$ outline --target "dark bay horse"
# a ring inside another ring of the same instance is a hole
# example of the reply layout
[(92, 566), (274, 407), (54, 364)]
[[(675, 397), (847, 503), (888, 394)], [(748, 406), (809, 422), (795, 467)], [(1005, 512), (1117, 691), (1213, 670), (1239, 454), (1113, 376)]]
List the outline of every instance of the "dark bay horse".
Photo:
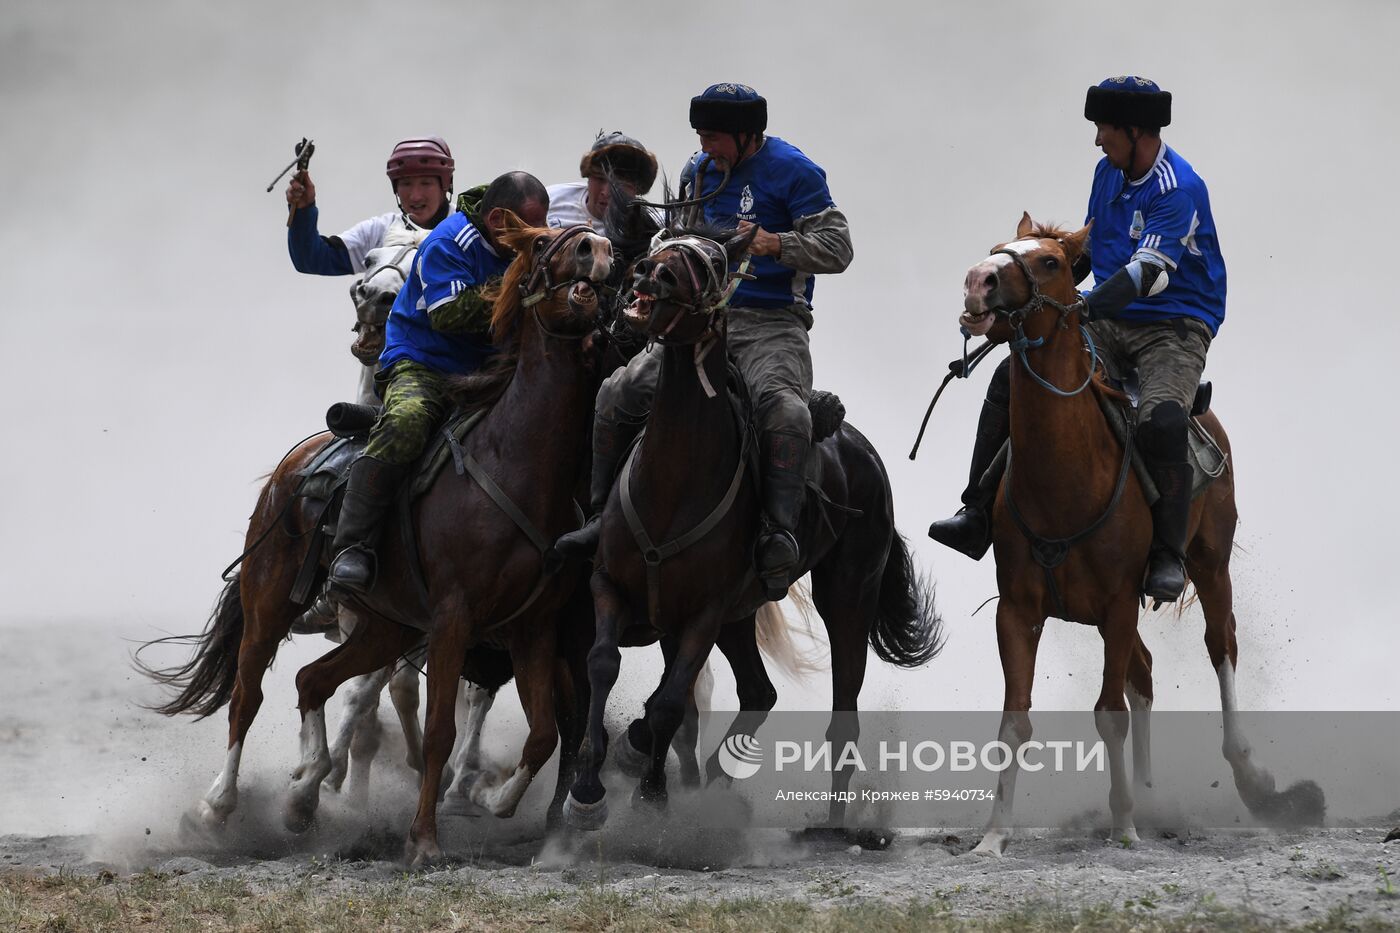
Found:
[[(1012, 344), (1009, 479), (1003, 479), (993, 509), (993, 538), (999, 595), (996, 630), (1005, 682), (1004, 712), (999, 738), (1016, 750), (1031, 737), (1030, 707), (1037, 648), (1048, 616), (1098, 627), (1104, 642), (1103, 684), (1095, 706), (1097, 728), (1108, 753), (1113, 840), (1137, 841), (1133, 803), (1123, 755), (1130, 718), (1134, 757), (1133, 780), (1139, 791), (1151, 785), (1148, 720), (1153, 699), (1152, 659), (1138, 632), (1140, 587), (1152, 537), (1152, 520), (1145, 494), (1125, 459), (1128, 454), (1102, 414), (1096, 393), (1111, 392), (1095, 372), (1073, 303), (1078, 298), (1071, 270), (1084, 249), (1090, 228), (1072, 232), (1034, 223), (1024, 214), (1014, 240), (998, 247), (967, 272), (961, 324), (973, 334)], [(1264, 816), (1290, 813), (1305, 820), (1320, 819), (1321, 791), (1309, 781), (1275, 793), (1273, 777), (1255, 762), (1236, 713), (1235, 676), (1238, 655), (1229, 566), (1237, 518), (1232, 470), (1225, 470), (1192, 505), (1186, 566), (1206, 618), (1205, 645), (1219, 682), (1224, 728), (1223, 754), (1231, 765), (1237, 790), (1253, 814)], [(992, 817), (976, 852), (1001, 856), (1011, 836), (1011, 811), (1018, 765), (1014, 754), (999, 779)], [(1037, 563), (1026, 528), (1042, 539), (1074, 539), (1060, 563), (1049, 570)], [(1228, 456), (1230, 443), (1219, 420), (1209, 411), (1199, 421)]]
[[(642, 799), (663, 804), (666, 798), (665, 753), (683, 717), (683, 703), (709, 653), (717, 642), (735, 667), (742, 710), (752, 731), (774, 702), (744, 685), (767, 682), (753, 646), (751, 617), (766, 601), (751, 564), (759, 517), (758, 490), (748, 457), (748, 430), (739, 429), (729, 386), (722, 290), (731, 277), (727, 269), (746, 249), (747, 241), (726, 230), (680, 231), (660, 242), (638, 268), (627, 322), (664, 346), (659, 384), (643, 437), (606, 505), (592, 583), (597, 629), (587, 668), (592, 691), (587, 743), (564, 812), (571, 826), (596, 829), (606, 818), (605, 790), (598, 776), (609, 746), (603, 719), (608, 696), (620, 672), (619, 640), (635, 625), (660, 631), (667, 660), (662, 682), (648, 702), (644, 719), (651, 759), (637, 791)], [(907, 547), (894, 528), (890, 483), (877, 453), (849, 423), (813, 448), (822, 495), (835, 505), (824, 510), (810, 496), (798, 535), (805, 562), (794, 578), (811, 571), (813, 601), (826, 626), (831, 647), (834, 711), (854, 711), (864, 677), (868, 643), (882, 660), (909, 668), (927, 663), (941, 648), (941, 623), (933, 610), (931, 589), (917, 584)], [(855, 718), (834, 715), (828, 737), (855, 740)], [(829, 816), (833, 828), (844, 822), (844, 804), (833, 802)], [(668, 544), (687, 537), (686, 547), (663, 558)], [(760, 667), (754, 677), (743, 674), (745, 657)], [(844, 790), (851, 772), (838, 772), (833, 779)], [(641, 538), (650, 541), (653, 552), (644, 554)]]
[[(468, 381), (466, 402), (487, 410), (462, 444), (460, 454), (508, 498), (537, 533), (530, 537), (479, 482), (445, 469), (411, 509), (424, 589), (420, 590), (405, 546), (392, 527), (383, 537), (376, 588), (353, 608), (360, 622), (343, 644), (297, 674), (303, 758), (292, 787), (287, 823), (301, 827), (329, 767), (323, 704), (346, 679), (378, 669), (428, 635), (428, 697), (424, 749), (426, 768), (406, 858), (414, 864), (438, 858), (436, 809), (443, 768), (453, 743), (455, 698), (469, 648), (485, 644), (508, 650), (530, 729), (519, 764), (509, 775), (479, 775), (468, 796), (495, 814), (508, 816), (565, 731), (555, 813), (561, 806), (582, 721), (584, 643), (568, 644), (571, 628), (557, 618), (580, 577), (571, 567), (547, 576), (539, 541), (549, 541), (576, 524), (574, 497), (599, 375), (596, 330), (599, 301), (594, 287), (612, 271), (609, 242), (583, 228), (535, 230), (512, 219), (499, 239), (518, 254), (501, 284), (491, 329), (501, 354), (490, 370)], [(221, 823), (237, 803), (236, 781), (244, 739), (261, 702), (261, 678), (294, 622), (307, 607), (289, 598), (309, 537), (305, 517), (287, 506), (297, 484), (296, 475), (332, 438), (320, 434), (297, 446), (269, 477), (250, 522), (247, 559), (222, 596), (175, 705), (206, 714), (229, 702), (230, 732), (227, 765), (198, 807), (205, 822)]]

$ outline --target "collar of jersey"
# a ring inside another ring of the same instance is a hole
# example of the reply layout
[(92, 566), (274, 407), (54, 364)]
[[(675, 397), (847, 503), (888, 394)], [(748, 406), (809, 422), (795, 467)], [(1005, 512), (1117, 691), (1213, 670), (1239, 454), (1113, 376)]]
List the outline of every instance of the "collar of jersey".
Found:
[(1166, 159), (1167, 151), (1167, 147), (1165, 141), (1160, 141), (1160, 147), (1156, 157), (1153, 163), (1145, 173), (1138, 179), (1134, 181), (1129, 181), (1129, 186), (1135, 188), (1140, 186), (1145, 183), (1148, 179), (1154, 176), (1154, 170)]

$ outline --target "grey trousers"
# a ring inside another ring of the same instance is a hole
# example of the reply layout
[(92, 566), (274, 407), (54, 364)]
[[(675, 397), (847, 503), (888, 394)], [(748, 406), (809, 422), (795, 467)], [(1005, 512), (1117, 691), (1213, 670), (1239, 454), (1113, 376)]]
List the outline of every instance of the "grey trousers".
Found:
[(1159, 322), (1130, 322), (1119, 320), (1098, 320), (1087, 324), (1100, 355), (1111, 373), (1121, 377), (1136, 366), (1140, 382), (1139, 423), (1148, 421), (1154, 408), (1163, 402), (1176, 401), (1189, 414), (1203, 370), (1212, 336), (1207, 325), (1193, 317)]
[[(811, 437), (811, 416), (808, 408), (813, 379), (808, 332), (810, 313), (804, 308), (763, 309), (735, 307), (728, 311), (728, 350), (752, 391), (757, 425), (763, 437), (775, 432)], [(634, 357), (627, 366), (613, 373), (601, 386), (597, 399), (597, 417), (614, 425), (636, 427), (644, 423), (652, 407), (662, 359), (662, 349), (654, 346)]]

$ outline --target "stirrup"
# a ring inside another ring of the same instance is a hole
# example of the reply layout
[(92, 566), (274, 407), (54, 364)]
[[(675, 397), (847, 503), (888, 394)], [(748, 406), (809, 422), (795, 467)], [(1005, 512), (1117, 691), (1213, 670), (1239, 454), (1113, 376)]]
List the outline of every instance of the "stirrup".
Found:
[[(792, 573), (800, 563), (800, 548), (794, 535), (783, 527), (765, 524), (757, 545), (755, 559), (757, 576), (764, 587), (768, 601), (778, 601), (785, 597), (791, 582)], [(781, 543), (785, 545), (791, 556), (771, 566), (764, 566), (762, 559), (767, 553), (772, 544)]]
[(297, 634), (307, 634), (329, 630), (338, 626), (338, 606), (329, 590), (329, 587), (323, 587), (312, 604), (293, 624), (292, 631)]
[(959, 552), (979, 562), (992, 544), (990, 517), (985, 509), (975, 506), (963, 506), (953, 517), (932, 523), (928, 530), (928, 536), (934, 541)]
[(556, 541), (553, 550), (558, 554), (568, 558), (589, 559), (596, 553), (601, 534), (601, 511), (588, 518), (581, 528), (563, 535)]
[[(376, 558), (374, 551), (362, 544), (353, 544), (341, 550), (333, 559), (329, 569), (326, 589), (331, 591), (338, 590), (362, 595), (367, 593), (372, 589), (377, 575)], [(355, 566), (357, 556), (363, 559), (363, 567)]]
[[(1180, 599), (1184, 592), (1187, 580), (1184, 561), (1180, 556), (1165, 548), (1154, 548), (1149, 557), (1147, 572), (1144, 577), (1143, 588), (1144, 596), (1153, 600), (1152, 610), (1156, 611), (1161, 605), (1174, 603)], [(1161, 578), (1172, 572), (1176, 573), (1180, 582), (1179, 586), (1175, 580), (1163, 581)], [(1171, 563), (1158, 566), (1158, 561)]]

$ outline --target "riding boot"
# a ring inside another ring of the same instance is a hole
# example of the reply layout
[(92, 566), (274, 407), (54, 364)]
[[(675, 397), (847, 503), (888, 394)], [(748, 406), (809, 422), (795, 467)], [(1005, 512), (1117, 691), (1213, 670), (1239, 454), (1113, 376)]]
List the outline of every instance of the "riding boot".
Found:
[(352, 465), (338, 520), (332, 550), (335, 555), (331, 563), (327, 585), (329, 589), (364, 594), (372, 588), (376, 573), (375, 549), (383, 516), (394, 502), (405, 467), (362, 455)]
[(563, 535), (556, 541), (554, 548), (562, 556), (587, 560), (596, 553), (601, 532), (601, 517), (616, 478), (622, 456), (630, 438), (621, 426), (600, 418), (595, 422), (592, 469), (590, 480), (590, 514), (581, 528)]
[(1000, 472), (990, 477), (986, 475), (1009, 436), (1010, 421), (1008, 408), (985, 399), (975, 441), (968, 485), (962, 495), (963, 506), (953, 517), (932, 523), (927, 531), (930, 538), (979, 561), (991, 545), (991, 506), (1001, 479)]
[(1149, 471), (1161, 497), (1152, 507), (1154, 539), (1143, 589), (1146, 596), (1160, 602), (1174, 602), (1182, 595), (1186, 582), (1184, 559), (1191, 501), (1193, 469), (1189, 461), (1159, 463), (1148, 458)]
[(811, 441), (804, 435), (774, 431), (766, 437), (768, 454), (763, 463), (764, 475), (762, 479), (764, 511), (756, 548), (755, 561), (757, 573), (770, 602), (783, 599), (800, 564), (800, 550), (796, 536), (805, 495), (805, 469)]

